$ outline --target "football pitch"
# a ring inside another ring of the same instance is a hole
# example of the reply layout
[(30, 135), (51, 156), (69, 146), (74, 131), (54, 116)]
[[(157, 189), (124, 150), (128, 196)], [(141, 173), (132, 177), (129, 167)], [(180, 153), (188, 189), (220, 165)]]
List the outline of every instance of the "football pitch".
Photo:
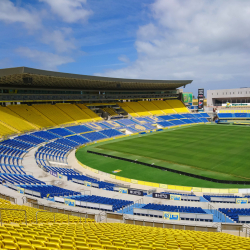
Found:
[[(210, 178), (222, 180), (241, 181), (250, 181), (250, 152), (250, 145), (249, 141), (250, 135), (250, 128), (245, 126), (213, 125), (205, 124), (203, 125), (195, 125), (173, 129), (169, 129), (144, 135), (138, 135), (109, 141), (85, 147), (77, 151), (76, 156), (81, 162), (93, 168), (109, 173), (133, 179), (158, 183), (188, 186), (222, 188), (247, 187), (247, 185), (227, 184), (218, 183), (187, 176), (146, 166), (125, 161), (93, 154), (86, 152), (89, 150), (109, 155), (130, 159), (180, 171)], [(118, 173), (113, 173), (114, 170), (122, 170)]]

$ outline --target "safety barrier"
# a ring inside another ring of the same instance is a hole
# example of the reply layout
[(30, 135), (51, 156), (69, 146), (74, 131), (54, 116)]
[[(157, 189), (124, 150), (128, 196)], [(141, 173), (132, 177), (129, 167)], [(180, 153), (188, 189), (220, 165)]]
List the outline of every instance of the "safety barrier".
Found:
[(61, 208), (53, 207), (41, 204), (40, 204), (36, 201), (27, 199), (27, 204), (28, 202), (30, 206), (35, 208), (45, 210), (46, 212), (57, 213), (66, 214), (79, 217), (82, 218), (84, 217), (85, 219), (89, 218), (90, 219), (95, 219), (95, 214), (83, 213), (79, 211), (74, 211)]
[[(213, 214), (192, 213), (179, 212), (175, 212), (179, 214), (179, 219), (183, 219), (184, 220), (186, 219), (196, 221), (205, 221), (210, 220), (208, 221), (213, 221)], [(150, 216), (150, 215), (155, 217), (162, 218), (163, 218), (163, 211), (154, 210), (146, 209), (134, 208), (133, 210), (133, 214), (138, 215), (146, 216)]]
[(172, 229), (187, 230), (197, 231), (214, 232), (219, 232), (218, 227), (212, 226), (191, 225), (179, 224), (175, 224), (152, 221), (142, 220), (134, 219), (124, 218), (124, 223), (127, 224), (137, 225), (142, 226), (146, 226), (155, 227)]
[(0, 208), (0, 212), (1, 222), (1, 227), (2, 225), (2, 215), (1, 211), (4, 210), (6, 210), (11, 211), (9, 210), (14, 211), (23, 211), (25, 214), (25, 222), (27, 226), (27, 214), (26, 210), (18, 209), (12, 209), (4, 208)]
[(0, 193), (0, 198), (7, 200), (16, 204), (17, 202), (16, 203), (17, 198), (7, 195)]

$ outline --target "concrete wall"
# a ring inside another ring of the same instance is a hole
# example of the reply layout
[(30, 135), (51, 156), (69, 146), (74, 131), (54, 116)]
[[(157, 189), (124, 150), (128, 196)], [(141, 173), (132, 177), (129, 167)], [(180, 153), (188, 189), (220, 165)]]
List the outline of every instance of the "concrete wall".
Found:
[(235, 89), (229, 89), (211, 90), (207, 90), (207, 105), (210, 106), (214, 106), (215, 104), (215, 100), (217, 99), (222, 101), (227, 102), (233, 103), (237, 101), (237, 103), (242, 103), (249, 102), (250, 104), (250, 88), (237, 88)]

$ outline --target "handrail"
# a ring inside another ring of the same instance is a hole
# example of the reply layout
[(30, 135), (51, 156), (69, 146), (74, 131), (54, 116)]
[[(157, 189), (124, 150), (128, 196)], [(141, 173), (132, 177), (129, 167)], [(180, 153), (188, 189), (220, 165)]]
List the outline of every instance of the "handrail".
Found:
[[(27, 196), (23, 196), (22, 198), (23, 202), (24, 205), (27, 201)], [(25, 203), (25, 201), (26, 201), (26, 202)]]
[(99, 222), (103, 221), (102, 220), (102, 216), (105, 216), (103, 217), (107, 218), (106, 212), (105, 211), (101, 211), (98, 215)]
[(245, 237), (247, 237), (247, 234), (249, 238), (250, 236), (250, 226), (247, 224), (243, 224), (242, 228), (244, 229), (245, 227), (246, 233)]
[[(226, 220), (227, 216), (221, 212), (213, 206), (212, 206), (210, 202), (208, 204), (208, 208), (210, 211), (212, 213), (217, 216), (221, 221), (222, 219), (222, 223), (224, 218), (225, 222), (226, 222)], [(225, 216), (223, 219), (223, 214)]]
[(27, 226), (27, 214), (26, 210), (18, 209), (12, 209), (4, 208), (0, 208), (0, 212), (1, 222), (1, 227), (2, 225), (2, 215), (1, 210), (10, 210), (14, 211), (12, 210), (17, 211), (24, 211), (25, 213), (25, 222)]
[[(39, 208), (41, 206), (43, 206), (43, 209), (46, 211), (42, 211), (40, 212), (45, 212), (62, 214), (62, 213), (58, 211), (63, 211), (63, 214), (65, 214), (65, 211), (71, 212), (71, 216), (72, 214), (72, 213), (77, 215), (73, 215), (76, 216), (80, 217), (80, 221), (81, 223), (83, 216), (85, 219), (86, 220), (89, 214), (87, 213), (85, 212), (69, 210), (65, 210), (64, 208), (53, 207), (49, 206), (43, 204), (35, 203), (29, 201), (28, 203), (32, 204), (32, 206)], [(52, 212), (52, 209), (57, 209), (57, 212)], [(49, 212), (48, 210), (45, 210), (45, 208), (49, 208)], [(90, 214), (90, 215), (94, 215), (92, 214)]]

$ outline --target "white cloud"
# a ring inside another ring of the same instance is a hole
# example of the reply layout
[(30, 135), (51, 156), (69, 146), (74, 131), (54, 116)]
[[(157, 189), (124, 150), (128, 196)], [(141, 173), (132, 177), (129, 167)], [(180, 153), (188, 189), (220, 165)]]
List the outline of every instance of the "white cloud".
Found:
[(66, 56), (63, 56), (56, 54), (48, 52), (40, 51), (36, 50), (32, 50), (26, 47), (21, 47), (16, 50), (17, 54), (18, 53), (22, 56), (27, 58), (34, 62), (39, 63), (39, 65), (43, 67), (43, 69), (53, 70), (57, 70), (57, 66), (59, 66), (65, 64), (74, 62), (74, 59), (70, 57)]
[(17, 7), (9, 0), (0, 0), (0, 21), (3, 21), (7, 23), (12, 23), (19, 22), (24, 24), (27, 28), (31, 29), (35, 29), (40, 28), (41, 24), (40, 21), (40, 17), (38, 13), (33, 10), (34, 11), (23, 9), (25, 8)]
[(130, 60), (126, 55), (122, 55), (118, 57), (118, 60), (122, 61), (120, 62), (129, 63), (130, 61)]
[(50, 5), (51, 8), (54, 13), (61, 17), (64, 21), (68, 23), (72, 23), (80, 21), (86, 21), (88, 18), (92, 13), (92, 11), (85, 8), (84, 9), (84, 4), (86, 4), (87, 0), (40, 0), (41, 2), (45, 2)]
[(249, 66), (250, 68), (250, 0), (235, 0), (219, 1), (203, 0), (199, 1), (195, 0), (157, 0), (151, 6), (152, 21), (143, 26), (139, 27), (135, 44), (138, 55), (138, 59), (124, 68), (116, 70), (110, 70), (101, 75), (117, 77), (159, 79), (194, 79), (193, 85), (196, 89), (200, 83), (208, 88), (211, 82), (228, 82), (235, 85), (237, 77), (244, 77), (250, 79)]
[[(62, 30), (55, 30), (51, 32), (44, 30), (44, 32), (41, 39), (42, 39), (42, 42), (49, 45), (51, 44), (56, 50), (56, 51), (61, 53), (64, 52), (68, 52), (72, 50), (76, 49), (75, 40), (72, 36), (71, 33), (71, 29), (64, 29)], [(70, 38), (68, 39), (67, 40), (66, 36), (70, 35)]]

